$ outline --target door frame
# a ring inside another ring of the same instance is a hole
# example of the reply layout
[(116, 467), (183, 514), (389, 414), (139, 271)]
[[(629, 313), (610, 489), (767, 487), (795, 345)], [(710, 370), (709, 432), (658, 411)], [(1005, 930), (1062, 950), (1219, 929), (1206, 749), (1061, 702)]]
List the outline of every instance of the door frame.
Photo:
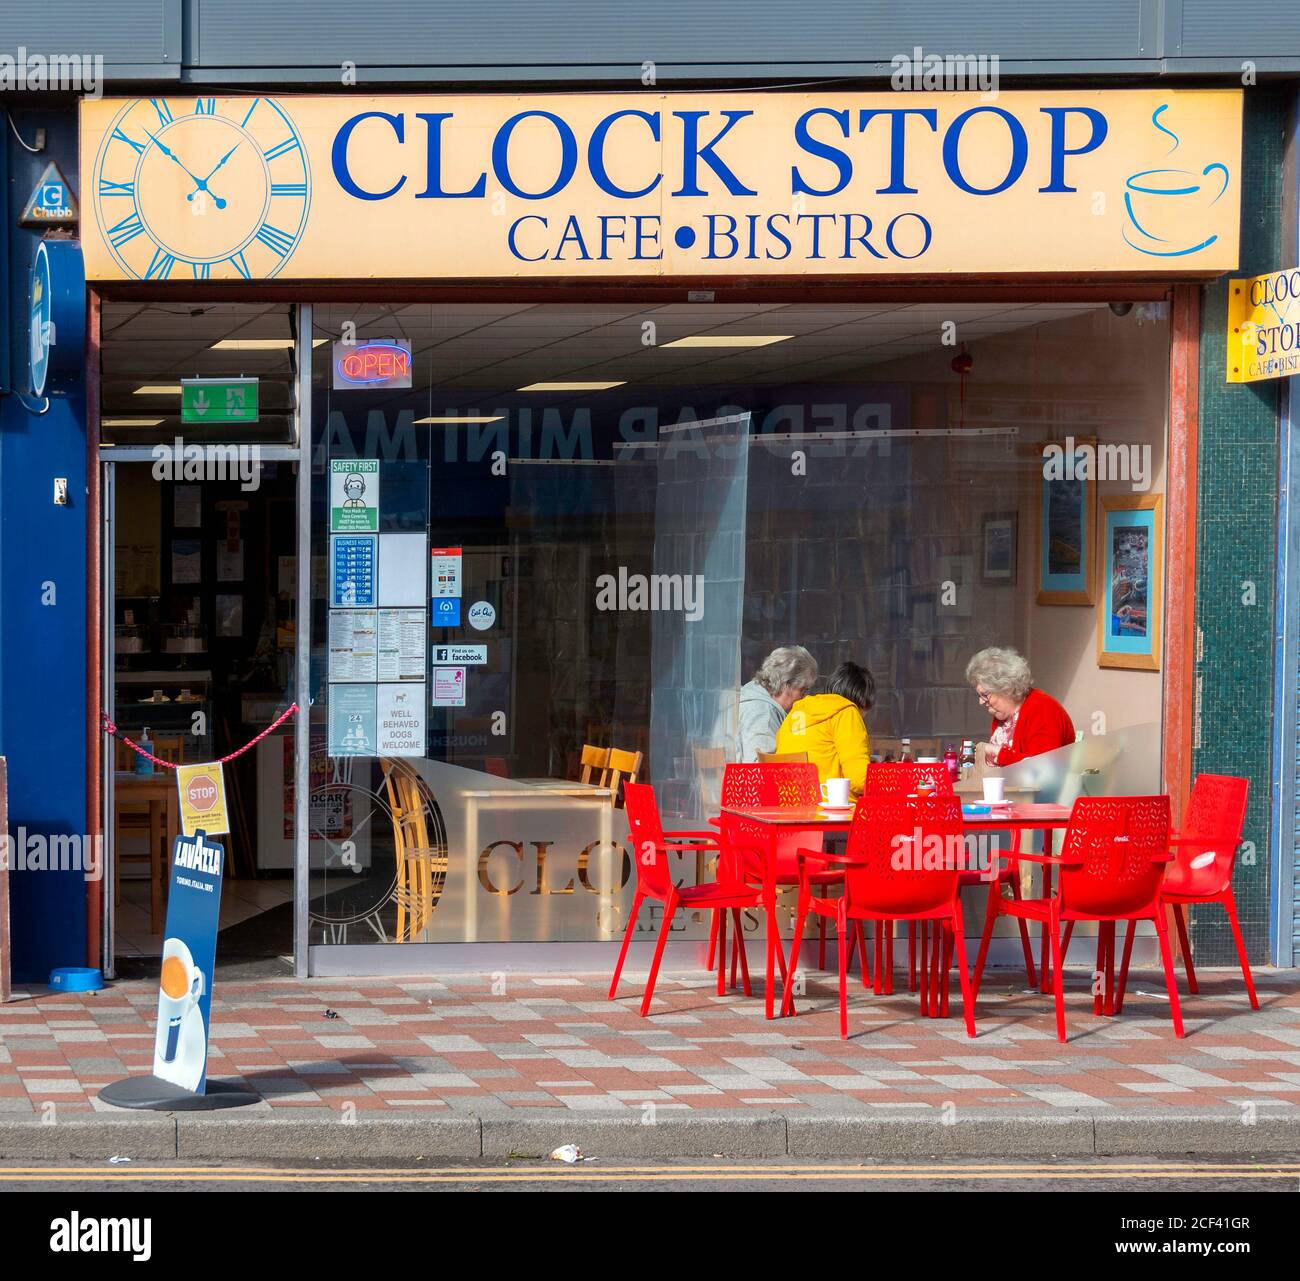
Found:
[[(154, 461), (153, 445), (105, 445), (100, 442), (100, 358), (102, 295), (91, 289), (89, 296), (87, 419), (88, 481), (87, 522), (88, 548), (88, 712), (87, 831), (102, 840), (101, 878), (87, 885), (87, 964), (101, 968), (107, 978), (116, 978), (114, 960), (116, 928), (114, 894), (117, 855), (112, 817), (114, 800), (114, 755), (102, 730), (101, 714), (115, 719), (115, 569), (116, 463)], [(309, 778), (310, 660), (311, 629), (310, 592), (311, 303), (292, 305), (298, 372), (293, 415), (293, 440), (288, 444), (258, 444), (261, 462), (296, 462), (296, 594), (294, 695), (300, 705), (294, 728), (294, 911), (293, 952), (295, 976), (307, 976), (307, 950)]]

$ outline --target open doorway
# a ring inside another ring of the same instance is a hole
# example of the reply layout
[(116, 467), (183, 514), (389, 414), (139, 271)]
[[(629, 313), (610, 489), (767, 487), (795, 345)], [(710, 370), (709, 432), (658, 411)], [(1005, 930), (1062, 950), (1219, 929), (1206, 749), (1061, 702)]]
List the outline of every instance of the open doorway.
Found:
[[(105, 705), (119, 733), (108, 749), (105, 823), (113, 852), (105, 893), (107, 930), (115, 971), (129, 973), (136, 962), (156, 963), (163, 944), (171, 847), (181, 823), (174, 767), (222, 761), (229, 832), (216, 836), (226, 850), (217, 953), (221, 963), (289, 958), (293, 950), (294, 836), (294, 719), (261, 737), (295, 699), (298, 501), (297, 490), (294, 312), (286, 307), (216, 305), (195, 307), (106, 303), (104, 307), (101, 398), (105, 509)], [(244, 422), (214, 412), (229, 386), (251, 410)], [(143, 746), (158, 763), (137, 752), (125, 739)]]

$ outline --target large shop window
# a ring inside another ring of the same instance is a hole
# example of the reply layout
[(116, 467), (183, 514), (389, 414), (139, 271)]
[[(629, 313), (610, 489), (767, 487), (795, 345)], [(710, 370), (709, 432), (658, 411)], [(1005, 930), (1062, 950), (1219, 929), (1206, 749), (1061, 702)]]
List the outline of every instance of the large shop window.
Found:
[[(806, 645), (825, 676), (847, 659), (871, 669), (877, 692), (866, 718), (872, 756), (940, 755), (947, 744), (989, 738), (989, 720), (963, 676), (969, 658), (987, 645), (1015, 646), (1087, 736), (1129, 730), (1131, 745), (1114, 779), (1155, 788), (1162, 684), (1157, 664), (1099, 662), (1098, 614), (1139, 649), (1160, 608), (1164, 585), (1138, 563), (1163, 511), (1112, 519), (1111, 499), (1147, 499), (1164, 491), (1169, 321), (1164, 305), (997, 303), (949, 305), (587, 305), (515, 303), (317, 306), (313, 344), (312, 943), (600, 940), (621, 936), (634, 887), (619, 785), (593, 758), (653, 782), (668, 825), (697, 827), (716, 810), (721, 769), (735, 756), (738, 691), (776, 645)], [(1108, 475), (1078, 482), (1075, 450), (1107, 445)], [(1053, 445), (1066, 473), (1054, 489), (1045, 482), (1044, 451)]]

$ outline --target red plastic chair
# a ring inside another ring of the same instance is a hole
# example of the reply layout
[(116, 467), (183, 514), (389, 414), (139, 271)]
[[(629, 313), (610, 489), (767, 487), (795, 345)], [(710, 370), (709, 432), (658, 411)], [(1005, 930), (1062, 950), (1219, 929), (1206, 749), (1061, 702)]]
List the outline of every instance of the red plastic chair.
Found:
[[(663, 919), (640, 1009), (641, 1016), (647, 1015), (673, 916), (678, 909), (712, 911), (719, 914), (721, 942), (717, 994), (725, 993), (725, 916), (730, 910), (738, 938), (741, 930), (740, 911), (760, 906), (762, 893), (739, 878), (729, 857), (720, 854), (717, 882), (679, 888), (673, 881), (669, 863), (670, 852), (696, 853), (709, 849), (720, 850), (715, 837), (709, 833), (664, 832), (653, 787), (647, 784), (624, 783), (624, 797), (637, 880), (633, 904), (607, 998), (614, 1000), (640, 907), (648, 898), (663, 904)], [(747, 962), (742, 939), (739, 954), (746, 995), (751, 995)]]
[[(863, 794), (904, 796), (916, 794), (918, 782), (923, 778), (929, 779), (937, 796), (953, 795), (952, 778), (945, 763), (879, 762), (868, 767)], [(876, 977), (875, 992), (892, 994), (892, 926), (887, 921), (883, 929), (883, 942), (877, 931), (875, 955)], [(917, 962), (917, 922), (909, 924), (909, 990), (916, 990), (918, 985)], [(1020, 921), (1019, 926), (1026, 969), (1030, 985), (1037, 986), (1027, 923)], [(965, 870), (960, 873), (959, 886), (965, 888), (986, 883), (988, 878), (980, 870)], [(1019, 880), (1009, 865), (997, 876), (998, 883), (1008, 885), (1014, 898), (1020, 898)], [(884, 954), (890, 958), (890, 965), (882, 964)]]
[[(721, 788), (720, 804), (725, 808), (812, 808), (821, 803), (822, 797), (817, 766), (806, 762), (769, 762), (765, 763), (729, 763), (725, 766)], [(800, 847), (821, 848), (821, 834), (792, 832), (777, 837), (775, 884), (777, 888), (797, 886), (799, 882), (798, 851)], [(732, 822), (733, 840), (750, 851), (742, 863), (745, 879), (758, 883), (763, 880), (764, 858), (759, 851), (771, 837), (770, 831), (759, 825), (737, 820)], [(843, 879), (840, 871), (828, 871), (817, 875), (815, 883), (822, 885), (839, 885)], [(854, 943), (861, 944), (864, 981), (867, 975), (865, 947), (860, 928), (850, 944), (850, 965)], [(819, 968), (825, 969), (825, 925), (823, 921), (819, 942)], [(715, 938), (710, 936), (709, 964), (712, 968)]]
[[(1195, 780), (1182, 834), (1171, 836), (1173, 860), (1167, 867), (1159, 890), (1160, 901), (1171, 908), (1177, 927), (1190, 993), (1199, 992), (1184, 913), (1186, 905), (1220, 903), (1225, 908), (1252, 1008), (1260, 1008), (1238, 919), (1232, 883), (1236, 852), (1241, 843), (1246, 814), (1249, 782), (1244, 778), (1201, 773)], [(1122, 1008), (1136, 924), (1132, 924), (1127, 931), (1116, 999), (1116, 1012)]]
[(1094, 1013), (1117, 1013), (1113, 1003), (1115, 926), (1120, 921), (1152, 920), (1159, 940), (1176, 1036), (1184, 1034), (1159, 884), (1169, 861), (1170, 816), (1168, 796), (1137, 797), (1081, 797), (1075, 801), (1060, 856), (1021, 853), (1019, 858), (1053, 863), (1059, 867), (1059, 888), (1051, 897), (1016, 901), (999, 898), (987, 917), (976, 964), (975, 989), (978, 994), (984, 959), (997, 915), (1005, 914), (1045, 923), (1049, 933), (1058, 1041), (1067, 1041), (1064, 1009), (1061, 925), (1084, 920), (1099, 921), (1099, 970), (1105, 970), (1105, 994), (1094, 993)]
[[(902, 795), (864, 796), (857, 803), (844, 856), (801, 849), (802, 876), (791, 966), (795, 970), (807, 913), (835, 919), (840, 955), (840, 1033), (848, 1038), (847, 1005), (846, 931), (850, 922), (904, 920), (936, 924), (933, 984), (928, 959), (922, 970), (921, 996), (924, 1013), (937, 998), (940, 952), (945, 974), (955, 953), (958, 964), (967, 1034), (975, 1037), (974, 1004), (967, 960), (959, 891), (960, 853), (966, 846), (960, 802), (952, 795), (909, 800)], [(841, 898), (821, 898), (814, 895), (811, 868), (818, 866), (842, 866), (846, 885)], [(783, 1012), (788, 1012), (791, 1002), (788, 992)]]

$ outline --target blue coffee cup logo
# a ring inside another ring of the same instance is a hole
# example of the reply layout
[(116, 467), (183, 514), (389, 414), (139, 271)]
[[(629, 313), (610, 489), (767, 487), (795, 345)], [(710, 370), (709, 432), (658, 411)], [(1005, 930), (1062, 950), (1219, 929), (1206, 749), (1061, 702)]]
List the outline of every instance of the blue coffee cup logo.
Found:
[[(1198, 171), (1173, 167), (1148, 169), (1131, 175), (1125, 182), (1124, 199), (1125, 222), (1123, 232), (1126, 243), (1144, 255), (1170, 258), (1191, 255), (1207, 248), (1218, 240), (1219, 233), (1210, 230), (1210, 210), (1227, 192), (1231, 180), (1227, 165), (1214, 160)], [(1169, 104), (1162, 104), (1152, 115), (1152, 126), (1175, 141), (1170, 153), (1178, 149), (1181, 139), (1159, 119)]]

